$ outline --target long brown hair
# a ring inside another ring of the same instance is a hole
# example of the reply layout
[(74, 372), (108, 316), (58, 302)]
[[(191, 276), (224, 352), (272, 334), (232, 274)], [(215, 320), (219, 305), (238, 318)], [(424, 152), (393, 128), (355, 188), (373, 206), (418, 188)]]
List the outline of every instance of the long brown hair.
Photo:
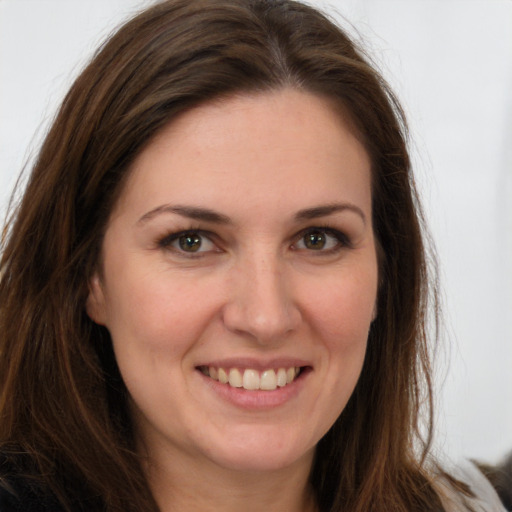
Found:
[[(422, 233), (422, 222), (407, 153), (405, 121), (397, 100), (365, 56), (339, 27), (314, 9), (290, 0), (169, 0), (158, 3), (128, 22), (102, 46), (68, 93), (35, 162), (27, 188), (4, 237), (1, 264), (0, 301), (0, 441), (4, 455), (25, 454), (23, 470), (37, 476), (71, 511), (81, 499), (99, 500), (108, 512), (157, 511), (134, 448), (132, 427), (126, 405), (126, 391), (116, 366), (108, 331), (90, 321), (85, 312), (88, 282), (96, 266), (108, 218), (135, 156), (179, 113), (208, 101), (240, 92), (256, 92), (291, 87), (333, 99), (351, 119), (372, 160), (373, 176), (373, 223), (379, 248), (380, 282), (377, 319), (372, 323), (362, 375), (346, 408), (318, 446), (311, 478), (321, 511), (420, 511), (441, 509), (424, 464), (431, 439), (431, 373), (425, 324), (427, 309), (437, 305), (429, 302), (429, 278)], [(423, 439), (420, 435), (420, 417), (426, 418)]]

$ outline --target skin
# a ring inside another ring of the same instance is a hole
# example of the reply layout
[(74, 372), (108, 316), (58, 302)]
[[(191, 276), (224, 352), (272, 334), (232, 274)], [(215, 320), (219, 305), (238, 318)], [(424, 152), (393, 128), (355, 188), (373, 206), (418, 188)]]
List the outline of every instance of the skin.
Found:
[[(376, 252), (372, 225), (369, 157), (341, 113), (326, 100), (305, 92), (286, 89), (263, 94), (238, 96), (204, 105), (175, 118), (139, 155), (109, 221), (103, 244), (101, 265), (91, 282), (87, 307), (90, 317), (110, 331), (119, 368), (129, 391), (141, 450), (148, 455), (147, 476), (161, 510), (274, 510), (305, 511), (314, 508), (307, 483), (315, 446), (345, 407), (359, 377), (365, 353), (369, 327), (374, 317), (378, 277)], [(204, 365), (267, 368), (288, 364), (302, 366), (303, 372), (291, 385), (272, 391), (243, 391), (215, 381), (198, 370)], [(184, 231), (202, 240), (199, 251), (185, 251), (174, 234)], [(307, 245), (308, 235), (318, 241), (319, 233), (325, 244)]]

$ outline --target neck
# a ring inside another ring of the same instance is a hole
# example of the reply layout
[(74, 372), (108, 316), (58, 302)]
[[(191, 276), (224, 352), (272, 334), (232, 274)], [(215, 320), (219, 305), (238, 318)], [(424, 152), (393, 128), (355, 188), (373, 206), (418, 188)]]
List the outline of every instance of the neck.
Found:
[(210, 512), (221, 510), (225, 512), (260, 512), (264, 510), (268, 512), (313, 512), (317, 510), (312, 490), (309, 484), (309, 475), (312, 455), (306, 460), (300, 461), (294, 466), (271, 471), (241, 471), (221, 468), (208, 461), (197, 461), (187, 464), (172, 458), (172, 464), (163, 465), (153, 462), (146, 467), (149, 483), (161, 512), (179, 511), (188, 512)]

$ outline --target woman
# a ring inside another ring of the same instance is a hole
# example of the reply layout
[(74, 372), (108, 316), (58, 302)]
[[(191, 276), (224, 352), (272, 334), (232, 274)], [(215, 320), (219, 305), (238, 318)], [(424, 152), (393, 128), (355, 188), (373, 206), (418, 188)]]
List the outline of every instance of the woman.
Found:
[[(425, 329), (427, 304), (435, 311), (435, 290), (428, 272), (419, 211), (406, 146), (404, 116), (388, 87), (346, 35), (317, 11), (296, 2), (171, 0), (155, 5), (130, 21), (105, 44), (73, 85), (44, 143), (24, 195), (6, 234), (0, 287), (2, 495), (5, 510), (104, 510), (113, 511), (222, 510), (359, 511), (465, 510), (478, 505), (471, 489), (427, 464), (432, 430), (430, 364)], [(420, 437), (420, 406), (428, 419)]]

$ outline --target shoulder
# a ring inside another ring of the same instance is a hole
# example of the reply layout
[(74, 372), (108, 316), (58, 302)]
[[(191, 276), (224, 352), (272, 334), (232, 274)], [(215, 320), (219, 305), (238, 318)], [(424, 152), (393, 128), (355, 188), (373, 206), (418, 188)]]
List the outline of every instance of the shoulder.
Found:
[(477, 466), (486, 476), (496, 490), (507, 510), (512, 511), (512, 452), (498, 465), (492, 465), (479, 462), (474, 462)]
[(20, 466), (4, 455), (0, 453), (0, 512), (63, 512), (57, 501), (49, 491), (45, 491), (41, 484), (25, 475)]
[(37, 492), (29, 482), (22, 479), (15, 479), (7, 480), (1, 477), (0, 482), (0, 512), (63, 512), (56, 502), (50, 497)]
[(464, 461), (449, 470), (449, 475), (468, 488), (469, 493), (467, 494), (461, 489), (457, 489), (446, 475), (440, 476), (437, 480), (437, 484), (438, 492), (446, 512), (465, 512), (469, 511), (478, 512), (507, 512), (498, 495), (489, 481), (476, 465), (469, 461)]

